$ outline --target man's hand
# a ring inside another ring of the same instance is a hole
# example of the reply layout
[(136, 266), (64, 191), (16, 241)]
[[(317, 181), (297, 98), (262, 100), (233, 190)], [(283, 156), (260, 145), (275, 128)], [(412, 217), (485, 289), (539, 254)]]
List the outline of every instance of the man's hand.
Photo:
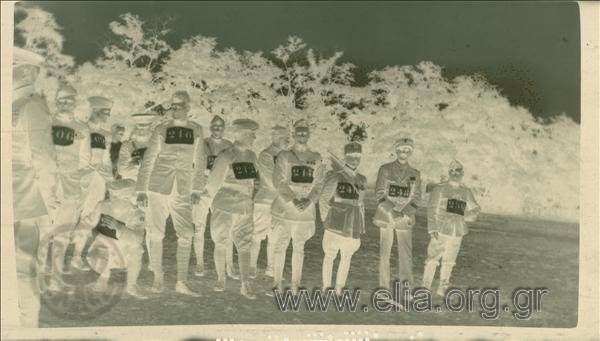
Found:
[(312, 202), (307, 198), (303, 198), (299, 200), (299, 205), (297, 206), (300, 211), (304, 211), (305, 210), (310, 206)]
[(146, 194), (144, 193), (139, 193), (137, 197), (137, 201), (138, 207), (143, 208), (147, 208), (148, 206), (148, 198)]
[(299, 210), (302, 208), (300, 208), (301, 206), (301, 199), (295, 198), (294, 197), (293, 202), (294, 206)]
[(436, 240), (437, 240), (439, 236), (439, 232), (431, 232), (430, 234), (432, 237), (433, 238)]
[(118, 221), (113, 218), (109, 216), (106, 216), (104, 222), (106, 225), (108, 227), (113, 230), (117, 231), (121, 229), (122, 227), (122, 226)]

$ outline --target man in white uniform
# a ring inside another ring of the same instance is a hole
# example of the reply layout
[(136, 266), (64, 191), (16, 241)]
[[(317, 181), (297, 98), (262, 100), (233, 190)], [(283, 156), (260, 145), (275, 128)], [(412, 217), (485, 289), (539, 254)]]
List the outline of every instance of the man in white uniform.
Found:
[(271, 216), (271, 206), (278, 193), (272, 183), (275, 161), (280, 151), (288, 148), (289, 140), (289, 133), (288, 128), (277, 125), (272, 130), (272, 143), (259, 154), (258, 161), (258, 166), (261, 179), (261, 183), (260, 188), (255, 198), (254, 209), (254, 236), (251, 257), (250, 277), (254, 278), (257, 274), (257, 262), (262, 240), (268, 237), (267, 252), (267, 267), (265, 273), (268, 276), (273, 276), (273, 258), (274, 242), (272, 239), (272, 234), (273, 228)]
[[(208, 215), (210, 207), (208, 196), (202, 196), (199, 203), (193, 206), (194, 223), (195, 227), (194, 242), (194, 249), (196, 257), (196, 266), (195, 275), (200, 277), (204, 275), (204, 247), (205, 239), (204, 237)], [(216, 158), (221, 152), (233, 146), (229, 140), (223, 139), (223, 135), (225, 126), (225, 122), (220, 116), (215, 115), (211, 121), (210, 132), (211, 130), (211, 136), (204, 139), (204, 144), (207, 157), (206, 172), (206, 178), (212, 169)], [(227, 272), (230, 277), (239, 279), (239, 276), (234, 272), (233, 257), (233, 244), (227, 249), (227, 255), (226, 259), (227, 265)]]
[[(117, 165), (117, 171), (122, 179), (130, 179), (137, 182), (139, 171), (155, 125), (158, 120), (158, 114), (144, 112), (135, 114), (131, 116), (134, 122), (134, 127), (127, 141), (123, 143), (120, 149)], [(150, 245), (148, 239), (145, 244)], [(146, 233), (146, 238), (149, 236)], [(144, 228), (146, 223), (144, 221)]]
[(89, 164), (89, 160), (83, 156), (90, 155), (91, 143), (88, 126), (75, 118), (74, 114), (77, 92), (73, 87), (63, 84), (58, 90), (56, 96), (56, 103), (57, 111), (53, 118), (52, 125), (52, 138), (56, 149), (58, 172), (57, 196), (61, 204), (57, 209), (53, 220), (54, 226), (76, 226), (82, 207), (82, 201), (83, 197), (81, 185), (81, 180), (83, 176), (91, 174), (94, 170)]
[(338, 164), (338, 159), (333, 159), (335, 167), (327, 175), (319, 203), (320, 212), (325, 218), (323, 224), (325, 228), (322, 244), (324, 253), (322, 273), (323, 279), (323, 290), (327, 290), (331, 287), (333, 264), (338, 252), (340, 253), (340, 261), (338, 267), (335, 286), (336, 294), (341, 295), (346, 282), (353, 254), (359, 249), (361, 241), (361, 235), (365, 233), (365, 225), (364, 200), (366, 184), (366, 177), (356, 171), (360, 164), (362, 152), (362, 146), (356, 142), (350, 142), (344, 146), (344, 164)]
[(253, 223), (252, 219), (253, 199), (259, 184), (259, 177), (255, 152), (250, 149), (256, 138), (255, 132), (258, 128), (258, 124), (250, 119), (238, 119), (233, 122), (233, 128), (235, 132), (234, 146), (224, 151), (216, 158), (214, 166), (207, 183), (206, 190), (212, 204), (211, 223), (211, 237), (215, 244), (214, 254), (215, 266), (218, 278), (214, 291), (224, 291), (226, 287), (225, 260), (226, 251), (232, 240), (238, 251), (238, 260), (241, 277), (241, 294), (250, 299), (255, 299), (256, 297), (250, 285), (249, 271), (250, 263), (250, 253), (253, 236)]
[(106, 183), (113, 180), (112, 166), (110, 158), (111, 133), (103, 127), (110, 116), (113, 102), (107, 98), (100, 96), (94, 96), (87, 99), (91, 109), (91, 114), (87, 124), (89, 132), (90, 149), (83, 149), (82, 164), (87, 164), (94, 170), (83, 176), (81, 182), (84, 197), (82, 211), (83, 216), (89, 215), (95, 207), (98, 202), (105, 199), (106, 195)]
[(397, 159), (380, 167), (376, 183), (375, 193), (379, 203), (373, 219), (374, 224), (380, 228), (380, 252), (379, 285), (383, 288), (390, 288), (390, 267), (389, 262), (395, 234), (398, 248), (399, 281), (402, 285), (406, 281), (414, 286), (412, 270), (412, 228), (415, 223), (415, 214), (421, 199), (421, 185), (420, 172), (409, 164), (408, 160), (412, 154), (415, 145), (411, 138), (403, 137), (396, 141), (394, 146), (397, 155)]
[(163, 243), (167, 218), (170, 214), (177, 234), (177, 282), (174, 290), (180, 293), (193, 296), (200, 295), (190, 289), (187, 285), (189, 262), (194, 232), (192, 217), (192, 204), (197, 204), (205, 185), (206, 156), (204, 147), (202, 126), (189, 120), (190, 100), (188, 93), (183, 90), (173, 94), (171, 108), (172, 118), (158, 125), (153, 134), (144, 155), (137, 182), (138, 202), (140, 206), (146, 207), (146, 229), (150, 264), (154, 275), (153, 292), (160, 292), (164, 291), (164, 275), (162, 266)]
[(43, 57), (32, 52), (15, 47), (13, 51), (12, 140), (12, 159), (13, 213), (14, 220), (15, 250), (18, 287), (18, 299), (20, 319), (23, 327), (37, 327), (40, 308), (40, 298), (35, 278), (36, 254), (39, 242), (40, 230), (49, 230), (51, 223), (48, 214), (51, 209), (56, 182), (56, 153), (52, 138), (51, 116), (45, 100), (35, 92), (34, 84), (39, 74)]
[[(301, 282), (305, 242), (313, 236), (315, 232), (316, 209), (315, 204), (319, 201), (324, 179), (324, 168), (320, 154), (311, 150), (307, 145), (310, 135), (308, 124), (305, 120), (300, 120), (294, 124), (294, 146), (289, 150), (282, 151), (278, 154), (273, 174), (273, 182), (278, 194), (272, 205), (272, 216), (274, 227), (272, 235), (275, 242), (274, 257), (274, 288), (281, 290), (283, 270), (285, 262), (286, 251), (291, 241), (293, 245), (292, 262), (292, 279), (291, 288), (296, 294), (301, 286)], [(266, 293), (273, 296), (275, 290), (271, 290)]]
[(428, 207), (428, 229), (431, 239), (428, 247), (423, 278), (423, 287), (430, 290), (437, 267), (441, 259), (440, 281), (436, 294), (443, 296), (449, 286), (449, 281), (460, 247), (463, 237), (469, 232), (466, 223), (475, 221), (481, 209), (475, 199), (471, 190), (461, 182), (464, 174), (462, 163), (454, 159), (449, 166), (448, 181), (438, 185), (431, 191)]

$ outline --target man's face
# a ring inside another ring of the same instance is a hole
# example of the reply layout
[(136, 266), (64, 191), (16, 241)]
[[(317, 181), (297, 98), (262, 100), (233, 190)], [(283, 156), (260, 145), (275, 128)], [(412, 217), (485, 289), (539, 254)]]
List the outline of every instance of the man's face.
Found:
[(273, 144), (276, 146), (281, 149), (287, 149), (290, 143), (290, 139), (289, 135), (278, 135), (273, 137)]
[(361, 154), (357, 153), (353, 153), (351, 154), (345, 154), (345, 160), (346, 164), (355, 169), (360, 165), (361, 159)]
[(307, 144), (310, 137), (310, 133), (308, 129), (296, 129), (294, 132), (294, 137), (295, 143), (303, 145)]
[(65, 113), (71, 113), (74, 111), (76, 104), (75, 96), (64, 96), (62, 97), (56, 98), (56, 105), (58, 112)]
[(413, 150), (411, 147), (405, 146), (398, 146), (400, 147), (396, 148), (397, 159), (400, 160), (404, 161), (408, 159), (409, 159), (413, 152)]
[(185, 119), (188, 117), (188, 113), (190, 109), (189, 103), (186, 102), (177, 97), (175, 97), (170, 107), (174, 119), (178, 119), (180, 120)]
[(256, 139), (256, 132), (253, 130), (245, 130), (238, 132), (238, 134), (237, 141), (243, 145), (249, 147), (251, 147)]
[(94, 122), (106, 123), (111, 113), (111, 109), (107, 108), (94, 108), (92, 111), (92, 115), (91, 117)]
[(216, 138), (220, 138), (223, 136), (224, 130), (224, 124), (220, 121), (216, 121), (215, 123), (211, 124), (210, 129), (212, 136)]
[(143, 124), (139, 123), (141, 124), (136, 124), (135, 128), (132, 134), (132, 138), (136, 141), (144, 142), (148, 141), (151, 136), (152, 132), (152, 128), (151, 130), (152, 125), (145, 123)]
[(457, 182), (461, 182), (463, 178), (464, 174), (464, 172), (462, 168), (460, 169), (458, 169), (450, 170), (448, 174), (449, 174), (449, 180), (452, 181)]

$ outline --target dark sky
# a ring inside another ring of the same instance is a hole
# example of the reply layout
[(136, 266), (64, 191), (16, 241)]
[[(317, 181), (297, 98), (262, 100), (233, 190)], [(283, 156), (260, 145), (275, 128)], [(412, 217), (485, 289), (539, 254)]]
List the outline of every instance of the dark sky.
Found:
[(490, 82), (499, 86), (512, 103), (527, 107), (537, 116), (547, 117), (564, 112), (580, 122), (580, 67), (579, 12), (577, 3), (559, 2), (493, 2), (436, 2), (308, 2), (154, 2), (105, 2), (32, 2), (54, 14), (66, 39), (63, 52), (75, 56), (77, 62), (90, 61), (101, 54), (99, 43), (105, 42), (109, 33), (108, 23), (117, 19), (119, 14), (131, 12), (146, 20), (162, 16), (173, 16), (172, 29), (166, 40), (177, 49), (183, 39), (199, 34), (216, 37), (220, 48), (233, 47), (237, 49), (268, 52), (286, 41), (288, 35), (296, 35), (304, 39), (308, 46), (328, 57), (336, 50), (344, 51), (343, 61), (348, 61), (358, 65), (357, 80), (364, 83), (366, 72), (389, 65), (408, 65), (428, 60), (444, 67), (449, 78), (460, 74), (483, 73)]

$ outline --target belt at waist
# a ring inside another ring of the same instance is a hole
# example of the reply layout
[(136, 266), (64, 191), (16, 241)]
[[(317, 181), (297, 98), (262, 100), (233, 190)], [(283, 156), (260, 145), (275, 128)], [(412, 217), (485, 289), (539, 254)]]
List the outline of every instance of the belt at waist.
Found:
[(361, 207), (363, 206), (363, 202), (357, 199), (351, 199), (341, 198), (335, 197), (334, 200), (335, 203), (339, 203), (346, 204), (354, 206)]
[(226, 189), (240, 193), (248, 196), (252, 196), (253, 187), (249, 187), (246, 185), (235, 184), (229, 183), (224, 183), (222, 186), (223, 189)]

